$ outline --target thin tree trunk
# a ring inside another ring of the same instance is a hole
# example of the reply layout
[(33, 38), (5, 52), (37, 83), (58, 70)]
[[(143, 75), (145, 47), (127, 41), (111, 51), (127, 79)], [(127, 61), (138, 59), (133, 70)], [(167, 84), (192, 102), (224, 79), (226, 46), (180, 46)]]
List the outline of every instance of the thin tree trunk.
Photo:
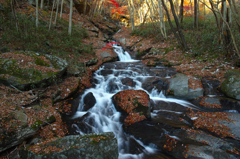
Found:
[(198, 8), (197, 4), (197, 0), (194, 0), (194, 27), (197, 28), (197, 19), (198, 21), (197, 16), (197, 9), (198, 11), (197, 7)]
[(38, 0), (36, 0), (36, 27), (38, 27)]
[(179, 19), (182, 24), (183, 21), (183, 8), (184, 0), (181, 0), (180, 11), (179, 15)]
[(53, 11), (55, 5), (55, 1), (57, 0), (54, 0), (53, 3), (51, 14), (49, 26), (49, 32), (51, 28), (52, 19)]
[(64, 1), (65, 0), (62, 0), (61, 5), (60, 18), (62, 18), (63, 5)]
[(162, 9), (162, 5), (161, 0), (158, 0), (159, 15), (160, 17), (160, 25), (161, 31), (163, 35), (164, 38), (167, 38), (166, 34), (164, 21)]
[[(239, 51), (234, 37), (230, 27), (226, 21), (223, 17), (220, 10), (217, 8), (216, 7), (217, 11), (221, 14), (219, 14), (221, 18), (226, 25), (226, 26), (229, 30), (233, 43), (234, 47), (239, 58), (240, 58), (240, 52)], [(213, 2), (214, 1), (210, 0), (211, 2), (212, 4)]]
[(84, 12), (83, 12), (85, 16), (86, 12), (87, 2), (87, 0), (84, 0)]
[(16, 25), (17, 33), (19, 31), (19, 27), (18, 20), (16, 16), (14, 5), (14, 1), (16, 0), (11, 0), (11, 6), (13, 14), (14, 19), (16, 23)]
[(133, 12), (131, 6), (130, 2), (131, 4), (130, 0), (128, 0), (128, 5), (130, 17), (131, 21), (131, 26), (133, 31), (134, 29), (134, 18), (132, 12)]
[(150, 9), (148, 7), (148, 9), (144, 17), (143, 21), (141, 25), (145, 25), (144, 24), (146, 20), (147, 15)]
[(70, 0), (70, 8), (69, 21), (69, 27), (68, 32), (69, 36), (71, 36), (72, 28), (72, 19), (73, 5), (73, 0)]
[(41, 0), (41, 3), (40, 8), (43, 9), (44, 0)]
[(182, 45), (179, 35), (177, 34), (175, 29), (172, 24), (168, 10), (166, 5), (165, 4), (164, 0), (160, 0), (162, 1), (162, 4), (165, 10), (167, 18), (168, 18), (168, 21), (172, 31), (174, 34), (174, 35), (176, 38), (179, 44), (182, 46)]
[(57, 0), (57, 8), (56, 13), (55, 20), (54, 24), (56, 25), (58, 14), (59, 4), (59, 0)]
[(188, 50), (187, 44), (185, 40), (184, 36), (182, 32), (181, 27), (178, 20), (174, 7), (172, 0), (169, 0), (171, 7), (172, 13), (174, 17), (175, 21), (179, 36), (181, 40), (182, 46), (185, 51)]

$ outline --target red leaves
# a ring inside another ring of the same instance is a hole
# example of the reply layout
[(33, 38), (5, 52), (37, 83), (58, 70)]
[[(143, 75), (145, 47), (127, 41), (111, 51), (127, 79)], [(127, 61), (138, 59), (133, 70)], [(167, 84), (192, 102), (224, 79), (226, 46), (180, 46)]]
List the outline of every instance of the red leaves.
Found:
[(117, 2), (113, 0), (109, 0), (109, 2), (117, 8), (119, 8), (119, 3), (117, 3)]
[(102, 50), (106, 50), (108, 48), (112, 48), (112, 45), (115, 44), (120, 44), (117, 42), (110, 42), (112, 43), (107, 43), (105, 47), (102, 48)]
[(173, 151), (171, 150), (176, 147), (178, 141), (177, 140), (173, 138), (168, 135), (165, 135), (166, 139), (167, 137), (167, 140), (166, 144), (162, 147), (165, 149), (169, 151)]
[(230, 122), (235, 121), (228, 118), (228, 114), (224, 112), (195, 112), (191, 111), (191, 112), (187, 114), (189, 115), (193, 118), (193, 117), (197, 117), (194, 121), (193, 119), (194, 124), (194, 127), (208, 130), (209, 131), (214, 133), (219, 136), (223, 138), (224, 137), (230, 137), (234, 138), (233, 134), (229, 132), (231, 129), (225, 125), (222, 124), (218, 121), (225, 121)]
[(145, 92), (141, 90), (126, 90), (116, 94), (115, 99), (118, 103), (119, 107), (121, 107), (124, 111), (128, 113), (128, 115), (124, 121), (124, 124), (127, 126), (143, 120), (147, 118), (142, 114), (141, 113), (143, 112), (135, 112), (134, 109), (138, 107), (138, 104), (140, 104), (143, 106), (148, 107), (149, 99), (150, 101), (148, 94)]

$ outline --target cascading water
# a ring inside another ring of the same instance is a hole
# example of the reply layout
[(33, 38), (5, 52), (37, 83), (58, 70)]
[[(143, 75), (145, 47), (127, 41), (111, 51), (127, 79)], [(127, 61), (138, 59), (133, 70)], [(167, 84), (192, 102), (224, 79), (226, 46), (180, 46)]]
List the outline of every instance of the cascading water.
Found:
[[(141, 73), (141, 66), (140, 61), (134, 60), (131, 57), (128, 53), (123, 51), (122, 47), (114, 45), (114, 50), (118, 55), (120, 60), (121, 61), (117, 63), (127, 63), (127, 67), (124, 69), (111, 68), (112, 73), (106, 75), (102, 75), (102, 73), (106, 68), (102, 67), (97, 71), (95, 73), (94, 77), (96, 84), (94, 88), (88, 88), (82, 96), (78, 110), (73, 118), (80, 117), (87, 113), (91, 114), (83, 121), (90, 126), (93, 132), (97, 133), (104, 132), (114, 132), (118, 142), (119, 158), (144, 158), (144, 155), (153, 153), (157, 150), (153, 146), (149, 146), (145, 145), (140, 141), (131, 136), (124, 133), (120, 119), (121, 113), (117, 112), (112, 102), (111, 97), (116, 93), (120, 91), (128, 89), (143, 90), (141, 81), (151, 76), (145, 73)], [(158, 101), (160, 100), (168, 102), (175, 102), (183, 106), (188, 107), (193, 107), (190, 103), (181, 100), (173, 99), (167, 99), (163, 94), (156, 91), (154, 88), (149, 94), (150, 98), (154, 101)], [(87, 111), (83, 111), (84, 103), (84, 98), (90, 91), (96, 99), (96, 104), (92, 108)], [(131, 154), (131, 149), (130, 151), (129, 145), (131, 140), (136, 140), (134, 141), (143, 148), (140, 153), (135, 154)], [(122, 78), (130, 78), (136, 83), (135, 86), (127, 86), (122, 83)], [(114, 83), (114, 89), (110, 88), (110, 83)], [(81, 134), (85, 134), (79, 129), (78, 127), (78, 132)], [(154, 116), (154, 113), (151, 114)]]

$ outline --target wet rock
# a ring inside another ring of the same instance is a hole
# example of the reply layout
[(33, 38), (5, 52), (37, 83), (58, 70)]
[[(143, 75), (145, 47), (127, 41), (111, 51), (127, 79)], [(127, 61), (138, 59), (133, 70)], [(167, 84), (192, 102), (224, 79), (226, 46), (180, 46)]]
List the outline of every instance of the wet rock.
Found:
[[(97, 158), (101, 159), (110, 158), (117, 159), (118, 157), (118, 150), (117, 141), (112, 132), (105, 132), (107, 133), (94, 134), (90, 134), (83, 136), (76, 135), (72, 135), (57, 139), (57, 140), (43, 144), (35, 145), (41, 147), (41, 151), (37, 153), (33, 152), (35, 151), (30, 148), (26, 148), (20, 152), (20, 154), (21, 158), (30, 159), (39, 159), (46, 158), (50, 159), (61, 158), (79, 158), (80, 155), (83, 158)], [(44, 152), (44, 150), (50, 148), (48, 147), (53, 147), (52, 151)]]
[(158, 93), (163, 92), (165, 92), (168, 88), (168, 83), (166, 79), (162, 79), (154, 77), (148, 77), (150, 78), (146, 78), (143, 82), (142, 84), (142, 88), (143, 88), (149, 92), (150, 93), (151, 93), (153, 89), (157, 90)]
[(114, 93), (119, 89), (117, 84), (115, 82), (111, 81), (111, 83), (110, 81), (107, 87), (106, 91), (110, 93)]
[(144, 152), (145, 148), (136, 141), (133, 137), (129, 137), (129, 150), (127, 150), (127, 153), (135, 154), (139, 154), (143, 152)]
[(166, 101), (162, 100), (156, 100), (153, 102), (154, 104), (152, 108), (153, 112), (154, 110), (158, 111), (159, 110), (166, 111), (170, 112), (171, 111), (179, 114), (184, 113), (187, 111), (188, 107), (193, 108), (194, 108), (193, 105), (185, 104), (187, 106), (184, 106), (180, 104), (177, 103), (177, 101), (175, 102)]
[(130, 90), (132, 89), (128, 90), (121, 91), (116, 94), (112, 97), (112, 100), (116, 109), (121, 112), (122, 112), (125, 117), (124, 122), (125, 126), (131, 125), (132, 124), (143, 120), (148, 118), (149, 119), (151, 118), (150, 113), (150, 99), (147, 93), (142, 90)]
[(188, 93), (188, 79), (187, 75), (180, 73), (178, 73), (178, 74), (169, 80), (170, 81), (169, 90), (174, 92), (174, 96), (183, 97), (185, 97)]
[(213, 95), (223, 95), (218, 89), (221, 84), (221, 82), (217, 80), (205, 78), (202, 79), (203, 90), (204, 88), (203, 94), (204, 96)]
[(135, 87), (136, 83), (137, 82), (133, 81), (133, 79), (127, 77), (122, 79), (121, 80), (122, 84), (128, 86)]
[(228, 96), (229, 97), (234, 98), (240, 100), (240, 74), (238, 75), (233, 75), (229, 77), (222, 83), (221, 88), (222, 92)]
[(101, 75), (106, 76), (111, 75), (113, 72), (113, 70), (107, 69), (103, 69), (105, 70), (101, 70), (100, 73)]
[[(68, 64), (67, 63), (67, 62), (62, 59), (55, 56), (45, 54), (41, 54), (33, 52), (15, 52), (13, 53), (5, 53), (0, 55), (1, 60), (0, 61), (0, 70), (1, 74), (0, 78), (0, 82), (6, 85), (11, 85), (17, 88), (22, 91), (32, 89), (34, 88), (45, 87), (53, 83), (53, 82), (58, 80), (64, 73), (67, 69)], [(42, 68), (39, 71), (38, 68)]]
[(145, 120), (143, 121), (137, 122), (129, 126), (125, 127), (123, 127), (125, 132), (129, 134), (134, 135), (135, 138), (139, 139), (145, 144), (150, 144), (150, 143), (154, 144), (158, 147), (160, 148), (164, 146), (164, 140), (162, 140), (166, 132), (167, 131), (171, 131), (175, 129), (171, 126), (160, 123), (156, 123), (151, 121)]
[(96, 100), (92, 92), (88, 92), (90, 93), (87, 93), (83, 100), (84, 104), (83, 109), (83, 111), (87, 111), (93, 107), (95, 105), (96, 101)]
[(239, 142), (240, 140), (240, 114), (238, 113), (228, 113), (228, 117), (229, 119), (228, 121), (224, 120), (218, 122), (224, 125), (230, 129), (228, 132), (232, 134), (236, 140), (237, 139)]
[[(188, 149), (187, 154), (190, 158), (196, 157), (203, 158), (214, 156), (217, 158), (235, 158), (234, 155), (232, 155), (226, 152), (227, 150), (231, 150), (236, 148), (233, 144), (225, 140), (216, 137), (206, 133), (200, 130), (196, 130), (189, 129), (185, 130), (179, 130), (175, 131), (170, 135), (178, 137), (180, 140), (184, 145), (188, 144), (187, 149)], [(222, 156), (223, 157), (218, 156), (220, 153)]]
[(69, 135), (82, 135), (83, 133), (87, 134), (90, 133), (94, 133), (93, 127), (92, 127), (94, 124), (95, 123), (93, 118), (89, 117), (92, 115), (90, 114), (92, 113), (88, 112), (81, 117), (74, 118), (70, 117), (66, 117), (65, 120), (66, 118), (66, 124), (68, 125), (68, 129)]
[(197, 88), (191, 89), (193, 88), (189, 88), (189, 79), (187, 75), (181, 73), (177, 73), (175, 76), (170, 79), (169, 80), (170, 84), (169, 85), (169, 90), (168, 95), (173, 95), (178, 98), (185, 99), (194, 99), (198, 97), (203, 96), (203, 90), (202, 86), (200, 86)]
[(178, 128), (185, 127), (191, 127), (192, 125), (191, 119), (186, 116), (183, 114), (178, 114), (173, 112), (159, 111), (154, 111), (156, 112), (152, 113), (151, 117), (152, 121), (157, 123), (161, 123), (173, 126), (174, 127), (180, 127)]

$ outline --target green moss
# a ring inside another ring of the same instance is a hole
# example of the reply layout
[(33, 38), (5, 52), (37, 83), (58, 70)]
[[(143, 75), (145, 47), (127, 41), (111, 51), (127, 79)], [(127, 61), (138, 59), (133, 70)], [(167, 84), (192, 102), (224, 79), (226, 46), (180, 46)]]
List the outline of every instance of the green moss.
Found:
[(31, 126), (34, 130), (38, 128), (38, 127), (42, 125), (42, 121), (38, 120), (32, 125)]
[(35, 59), (35, 64), (37, 65), (49, 67), (50, 65), (43, 60), (39, 58), (35, 57), (36, 61)]

